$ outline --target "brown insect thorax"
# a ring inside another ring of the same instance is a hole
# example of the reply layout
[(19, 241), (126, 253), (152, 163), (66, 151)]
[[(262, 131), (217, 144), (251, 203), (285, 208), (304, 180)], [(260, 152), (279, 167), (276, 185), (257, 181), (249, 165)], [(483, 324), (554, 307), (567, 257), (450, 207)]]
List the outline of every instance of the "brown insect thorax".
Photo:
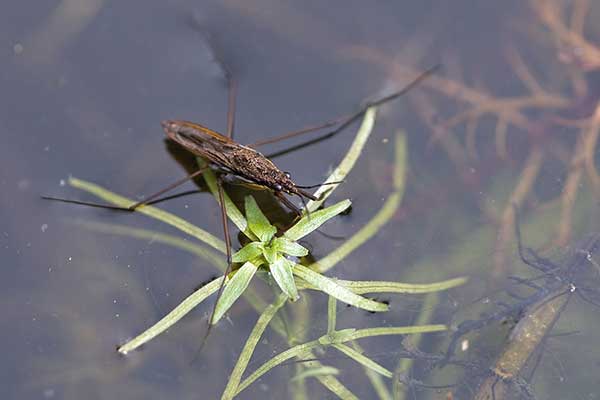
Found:
[(300, 194), (295, 184), (291, 179), (289, 174), (280, 170), (273, 162), (257, 151), (251, 148), (239, 144), (239, 148), (232, 151), (230, 155), (232, 164), (237, 167), (235, 170), (239, 175), (256, 183), (267, 187), (278, 192), (283, 191), (289, 194), (296, 195)]

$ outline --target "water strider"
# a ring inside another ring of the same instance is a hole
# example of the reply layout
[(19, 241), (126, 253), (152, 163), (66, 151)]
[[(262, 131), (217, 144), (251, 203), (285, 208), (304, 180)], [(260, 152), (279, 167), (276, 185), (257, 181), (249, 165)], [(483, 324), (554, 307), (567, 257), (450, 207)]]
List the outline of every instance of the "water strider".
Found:
[[(247, 145), (243, 145), (232, 139), (233, 131), (233, 116), (235, 105), (235, 84), (229, 84), (228, 134), (224, 135), (194, 122), (179, 120), (163, 120), (161, 124), (168, 138), (175, 142), (187, 151), (208, 161), (211, 168), (236, 177), (242, 180), (271, 190), (278, 199), (297, 215), (300, 211), (284, 194), (295, 195), (302, 199), (318, 200), (317, 198), (304, 190), (321, 185), (303, 186), (297, 185), (292, 179), (290, 174), (281, 170), (268, 158), (253, 148), (265, 144), (269, 144), (303, 134), (338, 125), (335, 129), (325, 134), (322, 138), (328, 138), (338, 133), (361, 117), (369, 107), (374, 107), (393, 100), (403, 95), (440, 67), (436, 65), (419, 74), (416, 78), (399, 91), (374, 101), (367, 102), (357, 112), (328, 121), (324, 123)], [(45, 199), (70, 203), (130, 211), (149, 203), (165, 193), (198, 176), (205, 171), (206, 167), (200, 169), (157, 192), (125, 208), (47, 196), (41, 196)], [(225, 68), (228, 83), (229, 74)]]
[[(167, 137), (187, 151), (208, 161), (208, 166), (203, 167), (152, 195), (125, 208), (46, 196), (41, 196), (45, 199), (54, 200), (70, 203), (128, 211), (133, 211), (139, 207), (151, 203), (161, 195), (200, 175), (208, 168), (236, 177), (245, 182), (269, 189), (284, 205), (300, 216), (301, 212), (285, 195), (294, 195), (299, 197), (303, 203), (305, 198), (312, 200), (319, 200), (304, 190), (316, 186), (300, 186), (293, 181), (290, 174), (281, 170), (268, 158), (253, 148), (257, 146), (282, 140), (310, 132), (336, 126), (322, 137), (327, 138), (340, 132), (363, 115), (369, 107), (377, 106), (400, 97), (438, 69), (438, 65), (423, 72), (398, 92), (365, 104), (357, 112), (311, 127), (248, 145), (242, 145), (232, 139), (233, 132), (236, 85), (230, 78), (228, 70), (223, 66), (229, 89), (227, 136), (196, 123), (180, 120), (166, 120), (161, 123)], [(227, 221), (221, 177), (217, 182), (218, 196), (221, 207), (222, 222), (226, 247), (227, 268), (223, 276), (228, 276), (232, 269), (231, 254), (231, 244)], [(226, 279), (223, 279), (217, 292), (217, 298), (209, 322), (209, 326), (203, 338), (201, 348), (204, 344), (214, 320), (216, 306), (221, 296)]]
[(317, 198), (303, 189), (310, 188), (294, 184), (289, 173), (281, 171), (272, 161), (253, 148), (237, 143), (228, 137), (196, 123), (178, 120), (167, 120), (161, 122), (164, 130), (169, 139), (177, 143), (194, 155), (199, 156), (210, 162), (210, 165), (222, 172), (229, 174), (248, 182), (271, 189), (277, 198), (289, 208), (297, 214), (301, 213), (299, 209), (285, 197), (283, 193), (317, 201)]

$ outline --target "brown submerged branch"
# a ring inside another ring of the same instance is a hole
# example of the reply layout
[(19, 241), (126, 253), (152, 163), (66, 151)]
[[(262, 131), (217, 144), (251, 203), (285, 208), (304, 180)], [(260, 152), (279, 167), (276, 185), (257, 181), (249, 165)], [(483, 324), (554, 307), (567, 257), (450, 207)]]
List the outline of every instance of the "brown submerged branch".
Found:
[[(511, 96), (498, 96), (475, 80), (467, 81), (469, 75), (457, 72), (454, 79), (441, 73), (431, 77), (422, 83), (421, 88), (410, 95), (418, 118), (429, 128), (429, 145), (440, 148), (454, 166), (457, 174), (466, 183), (466, 177), (474, 164), (485, 162), (477, 137), (493, 134), (493, 150), (498, 160), (519, 169), (518, 178), (513, 182), (514, 186), (504, 204), (494, 201), (496, 210), (492, 210), (488, 197), (479, 195), (480, 210), (498, 225), (494, 272), (496, 277), (506, 272), (506, 250), (514, 241), (513, 230), (514, 222), (513, 205), (538, 205), (535, 188), (547, 160), (557, 159), (563, 165), (565, 177), (558, 196), (543, 199), (543, 203), (560, 202), (562, 209), (549, 243), (564, 245), (571, 240), (573, 228), (573, 208), (584, 184), (589, 182), (595, 195), (600, 197), (600, 175), (595, 164), (595, 157), (600, 129), (600, 108), (597, 94), (588, 85), (586, 73), (600, 68), (600, 47), (584, 35), (586, 23), (590, 23), (591, 8), (596, 5), (588, 0), (561, 1), (557, 0), (529, 0), (532, 20), (522, 24), (544, 34), (541, 44), (550, 46), (551, 58), (541, 68), (533, 69), (522, 55), (538, 51), (539, 41), (514, 40), (506, 44), (502, 55), (525, 91)], [(350, 45), (342, 50), (343, 55), (379, 66), (393, 79), (403, 83), (416, 73), (415, 69), (397, 64), (395, 56), (371, 47)], [(536, 71), (549, 69), (553, 65), (564, 72), (561, 82), (552, 77), (536, 77)], [(462, 66), (451, 64), (447, 71), (462, 71)], [(524, 151), (529, 154), (519, 154), (515, 151)], [(494, 128), (489, 127), (490, 117)]]

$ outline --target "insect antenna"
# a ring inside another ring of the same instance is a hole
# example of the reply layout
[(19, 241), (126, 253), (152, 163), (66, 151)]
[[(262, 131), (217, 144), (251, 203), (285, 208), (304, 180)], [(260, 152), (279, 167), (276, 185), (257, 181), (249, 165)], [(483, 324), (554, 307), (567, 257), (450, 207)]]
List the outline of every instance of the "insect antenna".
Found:
[(216, 311), (217, 306), (220, 299), (228, 276), (232, 269), (231, 242), (228, 225), (227, 215), (224, 197), (224, 192), (221, 179), (217, 179), (218, 194), (221, 212), (221, 220), (223, 227), (224, 236), (226, 248), (227, 267), (223, 275), (223, 279), (217, 292), (217, 296), (209, 318), (207, 328), (203, 337), (202, 337), (200, 345), (192, 361), (195, 361), (198, 356), (202, 351), (211, 332)]
[(161, 190), (148, 197), (144, 199), (139, 201), (133, 205), (128, 208), (134, 210), (138, 207), (148, 203), (166, 193), (172, 190), (186, 182), (193, 179), (201, 174), (207, 170), (209, 166), (206, 166), (187, 176), (175, 182)]

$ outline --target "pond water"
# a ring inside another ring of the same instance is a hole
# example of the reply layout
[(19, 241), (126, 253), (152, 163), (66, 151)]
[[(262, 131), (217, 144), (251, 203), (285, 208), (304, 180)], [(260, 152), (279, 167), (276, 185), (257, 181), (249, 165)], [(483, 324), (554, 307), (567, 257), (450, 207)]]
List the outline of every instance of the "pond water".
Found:
[[(393, 193), (394, 144), (401, 130), (407, 136), (408, 167), (402, 204), (372, 238), (325, 274), (342, 279), (427, 283), (468, 276), (468, 284), (432, 295), (384, 294), (370, 296), (390, 303), (391, 312), (375, 314), (338, 304), (337, 329), (442, 324), (456, 327), (464, 319), (478, 319), (520, 299), (506, 296), (506, 288), (529, 296), (534, 290), (507, 278), (537, 274), (519, 260), (515, 243), (516, 204), (519, 210), (525, 245), (560, 263), (566, 250), (577, 254), (579, 239), (599, 230), (596, 140), (600, 124), (599, 98), (600, 30), (590, 21), (599, 20), (600, 8), (595, 2), (546, 0), (492, 2), (438, 1), (382, 3), (254, 0), (110, 2), (101, 0), (59, 1), (34, 6), (15, 2), (3, 5), (0, 28), (3, 39), (0, 103), (1, 158), (0, 231), (3, 360), (0, 381), (6, 399), (219, 398), (258, 315), (244, 300), (238, 301), (199, 350), (212, 303), (203, 304), (166, 333), (124, 357), (115, 349), (160, 319), (201, 284), (219, 275), (215, 267), (193, 254), (150, 237), (142, 239), (114, 233), (117, 225), (177, 236), (193, 245), (198, 242), (173, 228), (142, 215), (43, 201), (41, 194), (97, 202), (92, 196), (68, 186), (68, 177), (85, 179), (135, 200), (158, 191), (186, 174), (164, 137), (159, 121), (166, 119), (193, 120), (224, 133), (227, 119), (227, 87), (220, 58), (238, 83), (235, 140), (246, 144), (353, 112), (365, 102), (400, 89), (424, 69), (440, 63), (442, 68), (405, 96), (380, 108), (373, 133), (357, 164), (331, 200), (353, 199), (352, 212), (336, 218), (301, 242), (320, 260), (366, 224)], [(504, 398), (598, 398), (596, 367), (599, 359), (595, 338), (600, 319), (597, 308), (575, 295)], [(401, 360), (401, 348), (414, 346), (426, 354), (444, 355), (450, 334), (443, 332), (405, 340), (399, 335), (360, 340), (366, 354), (399, 375), (413, 377), (411, 386), (384, 377), (381, 389), (356, 362), (330, 350), (315, 355), (325, 364), (339, 368), (338, 381), (359, 398), (475, 398), (483, 375), (453, 365), (432, 372), (422, 356), (412, 366)], [(249, 372), (290, 346), (318, 338), (327, 332), (327, 298), (322, 292), (304, 291), (301, 302), (285, 306), (288, 338), (267, 329), (250, 363)], [(328, 140), (278, 157), (273, 161), (303, 186), (321, 183), (346, 153), (359, 124)], [(290, 362), (273, 370), (239, 394), (239, 398), (338, 398), (317, 379), (291, 380), (309, 364)], [(207, 191), (161, 203), (161, 207), (221, 237), (220, 209)], [(508, 315), (475, 332), (486, 345), (465, 356), (483, 371), (490, 371), (515, 322)], [(273, 219), (286, 212), (262, 192), (259, 202)], [(296, 139), (259, 148), (270, 155), (302, 141)], [(262, 283), (250, 284), (265, 301), (272, 301), (274, 289)], [(598, 280), (593, 254), (585, 271), (589, 286)], [(113, 233), (92, 229), (89, 222), (109, 224)], [(241, 200), (248, 188), (228, 187)], [(426, 389), (417, 382), (433, 386), (460, 383), (455, 387)], [(236, 231), (233, 246), (240, 248)], [(189, 182), (181, 190), (196, 188)]]

